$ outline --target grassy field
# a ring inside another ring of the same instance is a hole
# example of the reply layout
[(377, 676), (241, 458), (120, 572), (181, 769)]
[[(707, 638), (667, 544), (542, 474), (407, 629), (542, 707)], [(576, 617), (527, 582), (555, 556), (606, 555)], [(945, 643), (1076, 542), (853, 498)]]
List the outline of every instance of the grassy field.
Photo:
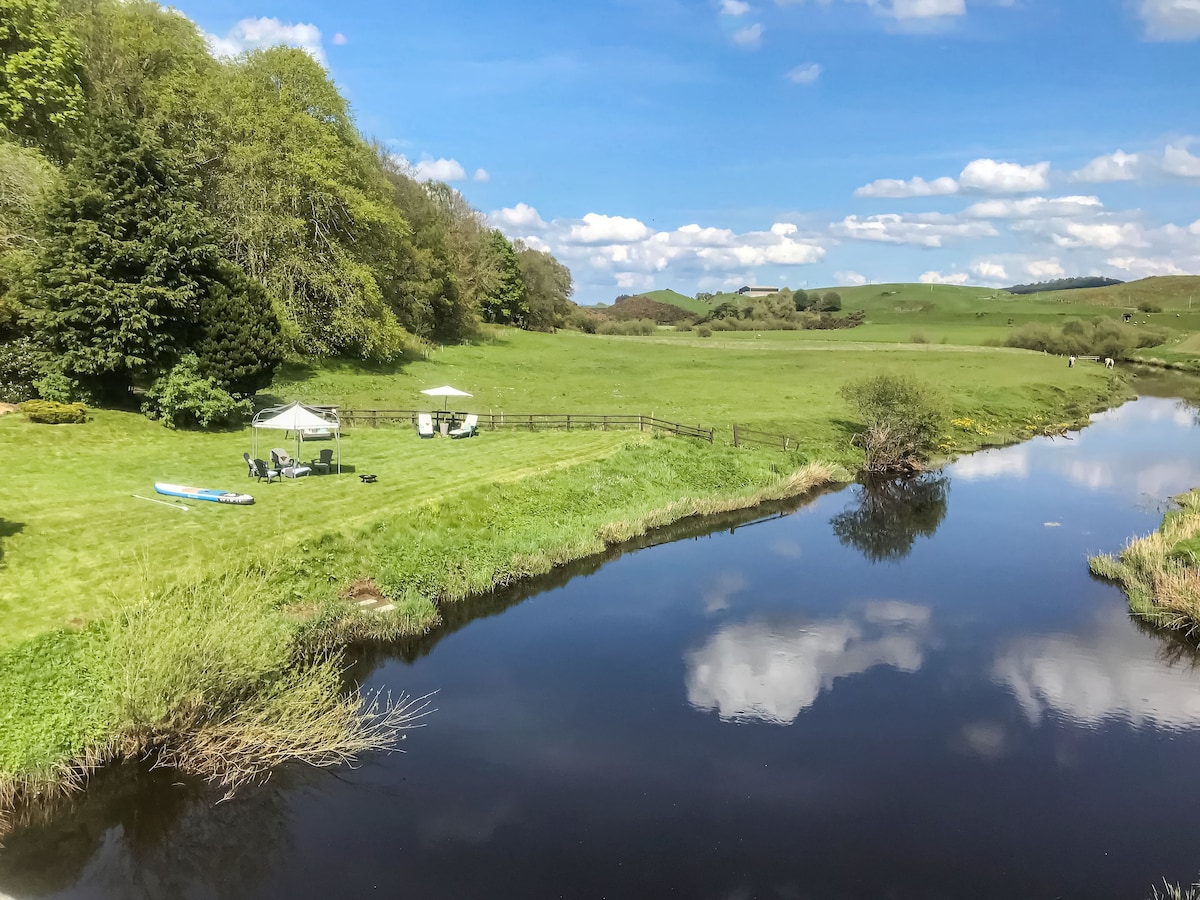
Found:
[[(342, 441), (342, 461), (380, 480), (363, 485), (353, 473), (260, 485), (247, 478), (241, 453), (251, 448), (248, 429), (212, 434), (170, 431), (133, 413), (100, 410), (84, 425), (44, 426), (11, 414), (0, 418), (0, 444), (7, 466), (0, 533), (0, 789), (59, 781), (81, 764), (152, 747), (166, 748), (186, 767), (205, 772), (208, 759), (240, 759), (239, 772), (291, 754), (297, 729), (342, 735), (345, 747), (370, 746), (370, 723), (348, 713), (324, 654), (353, 638), (421, 633), (439, 622), (439, 604), (535, 574), (682, 517), (750, 505), (846, 476), (860, 458), (850, 441), (856, 427), (838, 391), (851, 378), (882, 371), (911, 372), (945, 391), (948, 423), (942, 451), (952, 453), (1023, 437), (1047, 426), (1075, 420), (1123, 395), (1123, 382), (1095, 365), (1069, 369), (1057, 357), (979, 345), (982, 324), (960, 312), (943, 314), (958, 343), (902, 344), (904, 323), (882, 323), (871, 341), (804, 332), (724, 333), (708, 338), (665, 330), (644, 339), (492, 330), (474, 345), (445, 348), (403, 365), (375, 367), (350, 362), (292, 363), (279, 375), (265, 403), (295, 399), (350, 408), (430, 409), (420, 389), (450, 383), (475, 395), (457, 406), (466, 412), (644, 414), (718, 429), (715, 444), (629, 432), (487, 432), (467, 441), (421, 440), (407, 427), (349, 428)], [(252, 492), (257, 502), (247, 509), (189, 502), (187, 511), (144, 500), (157, 480)], [(798, 438), (793, 452), (735, 449), (729, 443), (734, 422)], [(373, 616), (338, 598), (352, 585), (365, 583), (395, 610)], [(269, 736), (245, 743), (246, 732)]]
[[(1135, 353), (1139, 358), (1160, 360), (1167, 363), (1200, 362), (1200, 276), (1156, 277), (1111, 287), (1017, 295), (994, 289), (952, 285), (878, 284), (838, 288), (844, 310), (864, 309), (867, 316), (865, 324), (855, 329), (803, 332), (803, 339), (812, 341), (1002, 345), (1013, 328), (1032, 323), (1056, 325), (1068, 318), (1117, 317), (1130, 312), (1135, 322), (1165, 327), (1175, 332), (1167, 344)], [(698, 300), (676, 301), (676, 292), (660, 291), (649, 295), (697, 313)], [(719, 295), (709, 304), (698, 304), (706, 312), (724, 299), (744, 305), (747, 301), (739, 295)], [(1141, 302), (1162, 306), (1162, 313), (1141, 313), (1136, 308)], [(735, 335), (720, 332), (717, 336), (726, 341)], [(735, 336), (744, 339), (750, 333), (740, 332)]]

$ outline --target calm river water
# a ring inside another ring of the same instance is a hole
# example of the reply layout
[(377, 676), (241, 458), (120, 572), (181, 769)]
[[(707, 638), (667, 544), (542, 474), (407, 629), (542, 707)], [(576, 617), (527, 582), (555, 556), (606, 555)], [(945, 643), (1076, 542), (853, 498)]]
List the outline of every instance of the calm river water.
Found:
[(921, 482), (869, 490), (857, 486), (816, 497), (787, 515), (732, 518), (667, 543), (587, 563), (522, 592), (456, 608), (450, 628), (419, 646), (360, 660), (357, 672), (368, 686), (435, 696), (436, 713), (394, 753), (334, 773), (293, 768), (226, 803), (173, 773), (125, 767), (106, 772), (62, 814), (17, 833), (0, 854), (0, 897), (31, 898), (732, 898), (923, 900), (942, 898), (1071, 898), (1141, 900), (1158, 879), (1193, 880), (1200, 872), (1200, 673), (1187, 646), (1146, 633), (1128, 619), (1121, 592), (1088, 576), (1086, 557), (1156, 528), (1170, 495), (1200, 484), (1200, 433), (1189, 410), (1170, 399), (1145, 398), (1100, 416), (1081, 434), (974, 455)]

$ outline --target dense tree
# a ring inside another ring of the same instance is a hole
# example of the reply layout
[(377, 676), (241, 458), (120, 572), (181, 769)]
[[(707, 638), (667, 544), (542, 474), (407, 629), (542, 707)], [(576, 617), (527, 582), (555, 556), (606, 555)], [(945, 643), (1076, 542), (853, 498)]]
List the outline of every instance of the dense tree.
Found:
[(830, 290), (823, 293), (820, 297), (819, 301), (812, 304), (810, 308), (818, 312), (835, 312), (841, 310), (842, 304), (840, 295), (835, 291)]
[(36, 280), (41, 330), (62, 372), (99, 397), (120, 398), (129, 386), (155, 378), (170, 367), (199, 331), (204, 301), (226, 289), (243, 299), (244, 281), (231, 276), (213, 238), (213, 228), (196, 201), (192, 185), (181, 178), (159, 143), (122, 117), (110, 117), (101, 121), (69, 168), (49, 204), (46, 223), (48, 235), (36, 258)]
[(22, 305), (12, 287), (21, 281), (28, 267), (30, 255), (37, 243), (35, 233), (39, 225), (40, 205), (46, 193), (56, 180), (56, 170), (34, 149), (21, 147), (13, 143), (0, 141), (0, 342), (16, 336)]
[(562, 326), (575, 307), (570, 298), (574, 288), (570, 271), (549, 253), (532, 249), (517, 241), (517, 256), (525, 288), (528, 313), (526, 324), (529, 328), (539, 330), (552, 330)]
[(234, 264), (221, 259), (216, 261), (216, 277), (209, 280), (207, 295), (202, 302), (198, 338), (192, 346), (197, 357), (200, 376), (211, 379), (234, 397), (248, 397), (268, 386), (282, 359), (282, 343), (279, 336), (279, 323), (263, 288)]
[(482, 310), (485, 321), (502, 324), (523, 325), (528, 313), (527, 299), (519, 261), (513, 246), (499, 230), (491, 230), (489, 240), (489, 251), (497, 270), (497, 278), (488, 295), (483, 299)]
[(796, 289), (792, 294), (792, 298), (793, 308), (797, 311), (803, 311), (808, 309), (812, 302), (807, 292), (801, 289)]
[(70, 140), (72, 131), (83, 119), (85, 105), (78, 44), (68, 30), (55, 0), (0, 0), (0, 134), (7, 132), (28, 143), (41, 147), (56, 156), (62, 156)]

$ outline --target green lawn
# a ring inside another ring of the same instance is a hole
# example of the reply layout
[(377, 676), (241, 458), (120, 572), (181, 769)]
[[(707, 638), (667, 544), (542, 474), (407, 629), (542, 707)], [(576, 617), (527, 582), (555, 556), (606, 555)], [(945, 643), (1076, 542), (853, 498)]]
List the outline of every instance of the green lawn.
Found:
[[(5, 456), (7, 482), (0, 535), (0, 606), (6, 643), (106, 610), (159, 584), (212, 574), (249, 555), (280, 552), (332, 534), (347, 535), (391, 518), (402, 519), (423, 503), (473, 495), (490, 485), (610, 456), (632, 436), (615, 432), (486, 432), (477, 439), (421, 441), (410, 428), (349, 428), (342, 443), (343, 459), (359, 471), (378, 474), (379, 483), (363, 486), (355, 476), (317, 477), (268, 485), (248, 480), (240, 454), (251, 447), (249, 431), (213, 434), (172, 431), (132, 413), (101, 411), (82, 426), (34, 426), (15, 414), (0, 419), (0, 450)], [(447, 382), (475, 394), (459, 406), (480, 412), (639, 413), (717, 428), (718, 442), (729, 442), (734, 422), (798, 437), (802, 457), (853, 465), (857, 457), (849, 442), (850, 416), (838, 392), (847, 379), (883, 369), (912, 372), (941, 387), (950, 397), (951, 414), (986, 423), (997, 439), (1038, 416), (1057, 421), (1075, 418), (1095, 406), (1111, 385), (1100, 366), (1068, 369), (1056, 358), (1007, 349), (811, 340), (804, 331), (722, 335), (707, 339), (669, 332), (646, 338), (615, 338), (566, 333), (551, 335), (502, 330), (489, 342), (437, 351), (428, 359), (382, 369), (347, 363), (292, 365), (272, 388), (279, 399), (339, 404), (344, 408), (429, 408), (419, 390)], [(155, 480), (253, 492), (258, 502), (248, 509), (193, 502), (185, 513), (131, 496), (151, 496)], [(950, 447), (969, 450), (984, 439), (974, 433), (952, 433)], [(264, 436), (260, 454), (282, 441)]]

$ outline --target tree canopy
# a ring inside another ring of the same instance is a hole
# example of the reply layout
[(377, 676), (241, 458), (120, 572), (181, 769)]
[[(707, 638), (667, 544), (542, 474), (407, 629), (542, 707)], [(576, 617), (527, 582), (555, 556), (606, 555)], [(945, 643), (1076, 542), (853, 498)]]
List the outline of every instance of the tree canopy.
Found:
[(301, 50), (280, 46), (217, 60), (194, 22), (150, 0), (0, 0), (0, 346), (9, 341), (44, 343), (53, 350), (58, 368), (104, 396), (163, 373), (190, 352), (200, 376), (239, 396), (264, 387), (284, 354), (392, 360), (425, 342), (466, 340), (484, 321), (539, 329), (556, 329), (573, 311), (571, 273), (547, 252), (514, 244), (449, 185), (424, 181), (402, 161), (360, 134), (347, 101), (319, 62)]

